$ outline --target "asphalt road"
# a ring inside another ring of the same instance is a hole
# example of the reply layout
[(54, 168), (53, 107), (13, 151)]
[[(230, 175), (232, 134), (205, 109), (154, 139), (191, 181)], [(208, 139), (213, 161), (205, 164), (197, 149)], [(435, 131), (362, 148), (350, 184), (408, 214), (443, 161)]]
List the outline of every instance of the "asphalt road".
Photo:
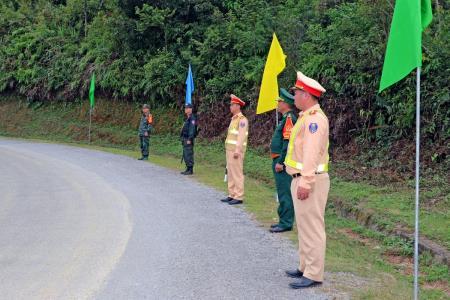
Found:
[(242, 209), (226, 205), (218, 201), (224, 194), (170, 170), (123, 156), (68, 146), (0, 139), (0, 299), (324, 299), (328, 297), (313, 289), (302, 291), (288, 289), (289, 280), (283, 270), (297, 267), (297, 256), (295, 247), (283, 237), (269, 233), (250, 218)]

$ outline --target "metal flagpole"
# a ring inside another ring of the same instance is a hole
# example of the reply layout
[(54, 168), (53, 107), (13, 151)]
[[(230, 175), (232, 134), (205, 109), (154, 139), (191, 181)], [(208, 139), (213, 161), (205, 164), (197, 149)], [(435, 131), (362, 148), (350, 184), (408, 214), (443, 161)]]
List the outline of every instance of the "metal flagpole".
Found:
[(92, 107), (90, 107), (90, 111), (89, 116), (90, 116), (89, 123), (89, 145), (91, 142), (91, 132), (92, 116)]
[(416, 151), (415, 174), (415, 227), (414, 250), (414, 300), (418, 300), (418, 293), (419, 291), (418, 284), (419, 252), (418, 246), (419, 242), (419, 189), (420, 179), (419, 175), (420, 159), (420, 77), (421, 69), (420, 67), (417, 68), (416, 97)]
[[(276, 129), (279, 123), (279, 114), (278, 107), (276, 107), (276, 124), (275, 129)], [(277, 191), (275, 194), (275, 199), (277, 203), (279, 203), (279, 199)]]
[(277, 127), (279, 122), (279, 117), (278, 106), (276, 109), (276, 126), (274, 127)]

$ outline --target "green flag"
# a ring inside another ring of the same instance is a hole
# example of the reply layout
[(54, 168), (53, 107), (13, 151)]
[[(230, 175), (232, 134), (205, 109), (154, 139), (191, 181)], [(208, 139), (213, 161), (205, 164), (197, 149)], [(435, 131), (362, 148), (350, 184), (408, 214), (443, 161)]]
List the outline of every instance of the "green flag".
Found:
[(93, 108), (95, 103), (95, 96), (94, 98), (95, 90), (95, 73), (93, 73), (91, 80), (89, 94), (90, 103), (90, 107)]
[(380, 92), (390, 86), (407, 76), (413, 69), (421, 66), (422, 62), (422, 31), (430, 24), (432, 17), (431, 0), (397, 0), (395, 6), (386, 51), (379, 91)]

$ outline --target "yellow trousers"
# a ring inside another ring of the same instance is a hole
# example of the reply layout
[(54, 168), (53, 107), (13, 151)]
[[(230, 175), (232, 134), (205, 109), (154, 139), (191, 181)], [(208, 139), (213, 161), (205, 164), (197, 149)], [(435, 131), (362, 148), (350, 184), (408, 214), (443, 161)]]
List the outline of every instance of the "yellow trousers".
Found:
[(304, 277), (315, 281), (322, 282), (324, 275), (325, 256), (326, 246), (326, 238), (324, 217), (330, 184), (329, 174), (318, 174), (311, 190), (309, 196), (306, 200), (299, 200), (297, 197), (297, 189), (300, 177), (294, 178), (291, 184), (291, 191), (294, 204), (295, 214), (298, 232), (300, 265), (298, 269), (302, 272)]
[(244, 200), (244, 177), (243, 170), (244, 154), (240, 154), (239, 158), (233, 158), (234, 151), (226, 150), (227, 177), (228, 189), (229, 197), (238, 200)]

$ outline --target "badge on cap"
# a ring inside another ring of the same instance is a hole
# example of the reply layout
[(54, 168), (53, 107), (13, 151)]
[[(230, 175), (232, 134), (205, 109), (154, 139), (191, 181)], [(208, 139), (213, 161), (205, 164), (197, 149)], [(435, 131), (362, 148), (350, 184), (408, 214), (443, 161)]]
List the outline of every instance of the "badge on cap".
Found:
[(316, 123), (311, 123), (309, 126), (309, 130), (311, 133), (315, 133), (318, 129), (318, 124)]

